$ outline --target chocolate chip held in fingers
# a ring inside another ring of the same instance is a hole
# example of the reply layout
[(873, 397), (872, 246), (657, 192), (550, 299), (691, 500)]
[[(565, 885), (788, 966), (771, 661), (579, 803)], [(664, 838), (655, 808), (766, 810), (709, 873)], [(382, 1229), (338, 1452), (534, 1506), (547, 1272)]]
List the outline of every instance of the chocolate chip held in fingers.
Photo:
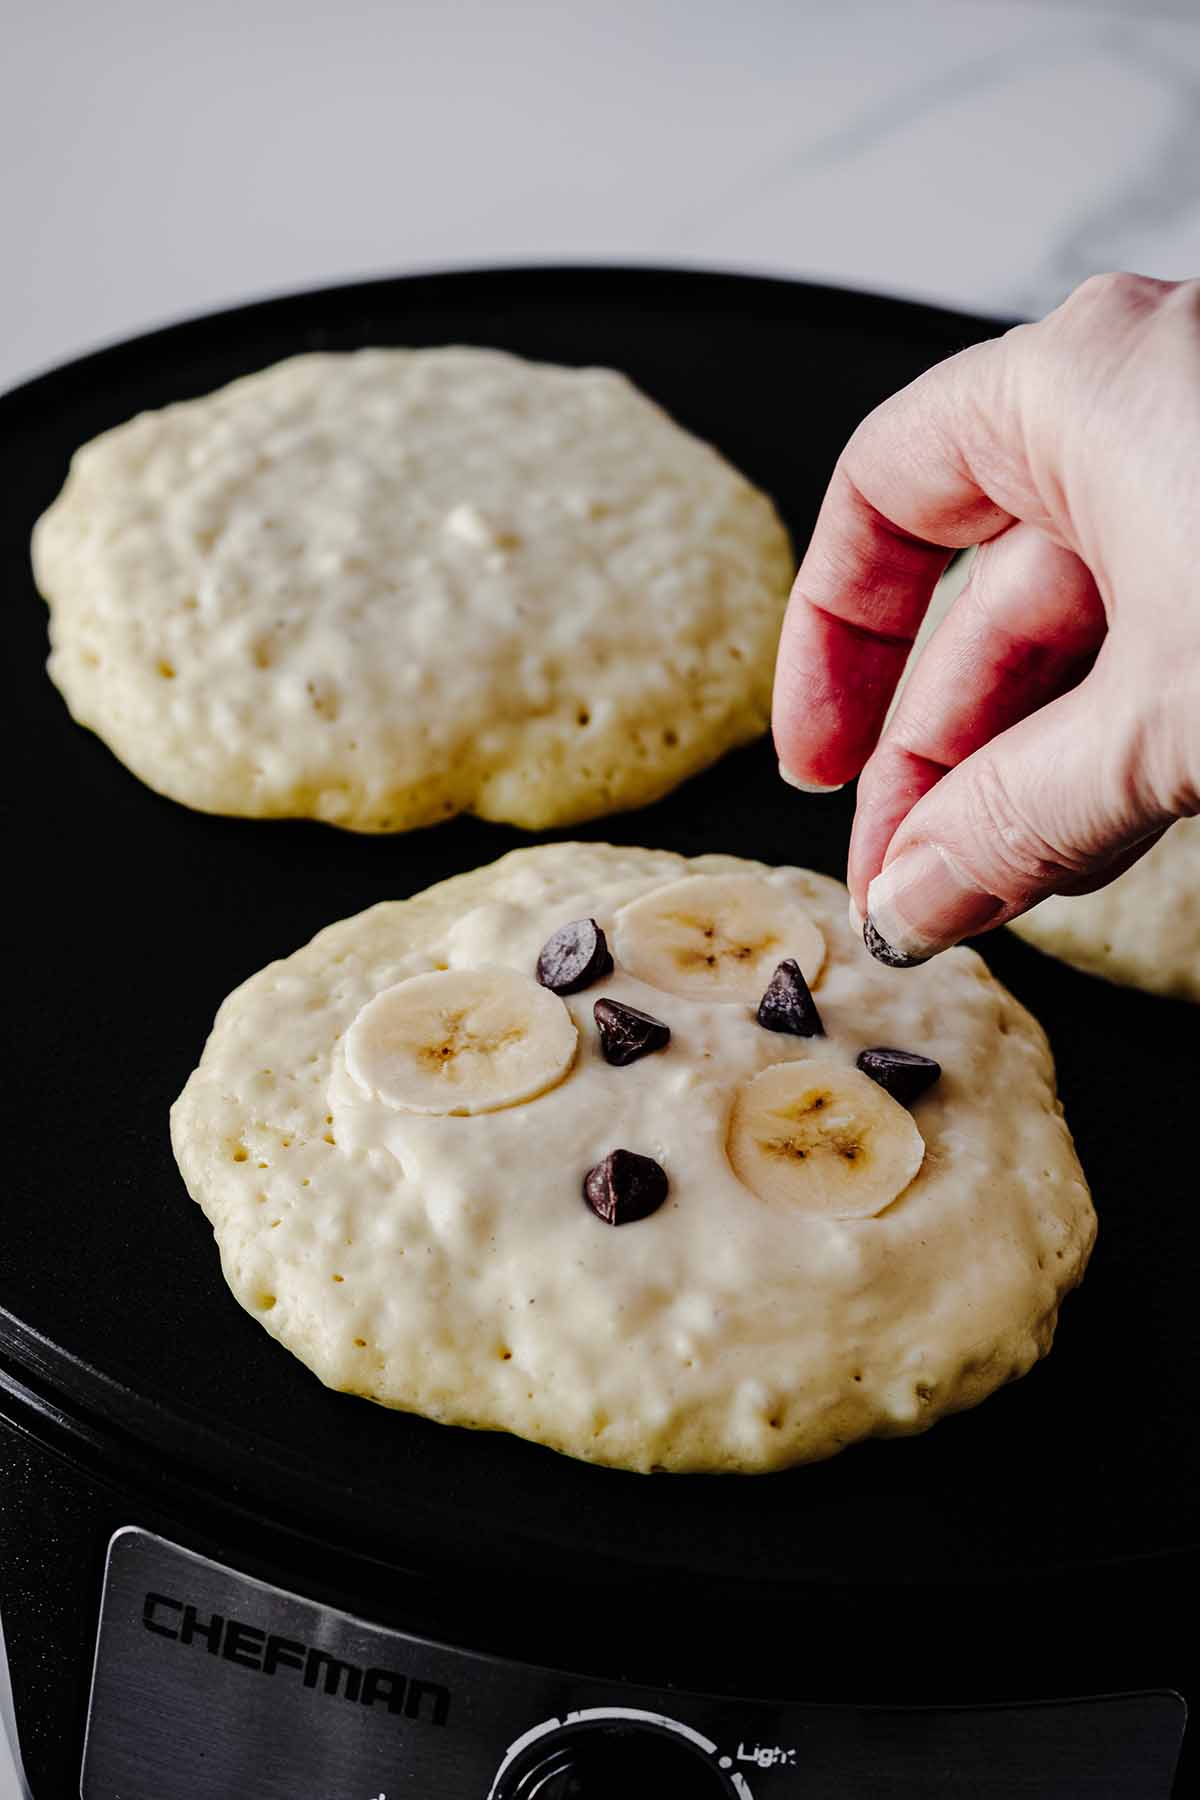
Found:
[(669, 1026), (651, 1015), (605, 996), (594, 1003), (593, 1012), (599, 1035), (601, 1051), (606, 1061), (615, 1066), (625, 1066), (648, 1054), (666, 1047), (671, 1037)]
[(917, 966), (926, 959), (905, 954), (894, 948), (881, 934), (868, 916), (863, 923), (863, 940), (871, 955), (886, 966), (896, 968), (908, 968)]
[(909, 1106), (941, 1077), (942, 1067), (937, 1061), (917, 1053), (886, 1046), (877, 1046), (863, 1050), (856, 1059), (857, 1068), (881, 1086), (901, 1104)]
[(613, 962), (604, 933), (593, 918), (570, 921), (554, 932), (544, 945), (537, 960), (536, 975), (540, 984), (561, 996), (579, 992), (612, 972)]
[(651, 1215), (664, 1203), (668, 1190), (668, 1178), (661, 1166), (650, 1158), (620, 1148), (611, 1152), (585, 1175), (583, 1186), (584, 1198), (593, 1212), (607, 1224), (620, 1225), (638, 1221)]
[(803, 1037), (824, 1036), (824, 1026), (808, 985), (798, 964), (794, 959), (786, 959), (777, 967), (756, 1011), (757, 1022), (766, 1029)]

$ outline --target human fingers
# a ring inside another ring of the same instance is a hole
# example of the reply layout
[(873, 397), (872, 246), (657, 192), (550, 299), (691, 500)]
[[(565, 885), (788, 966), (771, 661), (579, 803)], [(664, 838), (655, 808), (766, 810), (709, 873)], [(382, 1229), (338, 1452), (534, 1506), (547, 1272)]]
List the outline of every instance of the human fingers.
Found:
[(1047, 895), (1081, 883), (1120, 862), (1127, 866), (1171, 817), (1171, 809), (1147, 783), (1146, 739), (1136, 700), (1142, 680), (1124, 681), (1126, 650), (1114, 655), (1110, 636), (1086, 680), (977, 749), (916, 801), (891, 839), (883, 867), (867, 887), (865, 937), (874, 954), (895, 967), (921, 961), (963, 938), (1005, 923)]
[(773, 724), (783, 773), (801, 787), (839, 786), (860, 770), (874, 746), (912, 639), (949, 548), (987, 541), (1018, 519), (1036, 526), (1088, 564), (1107, 603), (1143, 596), (1147, 522), (1176, 559), (1189, 562), (1186, 521), (1194, 514), (1195, 459), (1163, 448), (1193, 438), (1197, 416), (1195, 375), (1200, 366), (1200, 285), (1116, 274), (1090, 278), (1044, 320), (1020, 327), (939, 364), (874, 411), (855, 432), (837, 466), (795, 584), (780, 640)]
[(879, 871), (896, 828), (924, 793), (987, 741), (1077, 683), (1099, 648), (1108, 622), (1092, 576), (1080, 560), (1034, 526), (1017, 523), (981, 547), (973, 561), (969, 578), (908, 675), (898, 704), (860, 778), (847, 881), (858, 909), (863, 910), (867, 885)]
[(983, 542), (1009, 526), (1018, 515), (1046, 524), (1045, 509), (1021, 470), (1013, 447), (1022, 437), (1012, 365), (1024, 328), (942, 362), (874, 411), (855, 432), (835, 469), (789, 600), (776, 667), (773, 727), (782, 773), (797, 786), (813, 788), (837, 787), (858, 773), (873, 747), (934, 586), (954, 547)]

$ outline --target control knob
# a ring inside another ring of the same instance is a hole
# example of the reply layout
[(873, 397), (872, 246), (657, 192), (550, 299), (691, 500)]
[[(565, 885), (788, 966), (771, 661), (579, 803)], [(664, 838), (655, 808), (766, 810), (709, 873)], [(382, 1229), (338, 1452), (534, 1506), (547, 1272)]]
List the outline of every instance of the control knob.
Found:
[(494, 1785), (488, 1800), (622, 1800), (730, 1800), (749, 1793), (741, 1779), (734, 1785), (697, 1735), (644, 1719), (592, 1715), (537, 1734), (515, 1746)]

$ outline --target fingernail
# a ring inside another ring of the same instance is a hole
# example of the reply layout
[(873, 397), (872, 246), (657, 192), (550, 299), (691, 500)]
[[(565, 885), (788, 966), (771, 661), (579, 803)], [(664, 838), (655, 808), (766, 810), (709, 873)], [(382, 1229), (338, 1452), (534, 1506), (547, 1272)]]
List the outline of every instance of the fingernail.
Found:
[(804, 781), (788, 770), (781, 761), (778, 766), (779, 775), (784, 782), (801, 792), (814, 795), (834, 793), (841, 790), (846, 784), (821, 784)]
[(852, 896), (850, 896), (848, 904), (848, 916), (851, 929), (856, 936), (862, 934), (865, 923), (863, 916)]
[(863, 936), (873, 955), (891, 966), (913, 966), (979, 931), (1001, 911), (1004, 902), (982, 890), (946, 851), (934, 844), (924, 844), (903, 852), (872, 881), (867, 892), (868, 916)]

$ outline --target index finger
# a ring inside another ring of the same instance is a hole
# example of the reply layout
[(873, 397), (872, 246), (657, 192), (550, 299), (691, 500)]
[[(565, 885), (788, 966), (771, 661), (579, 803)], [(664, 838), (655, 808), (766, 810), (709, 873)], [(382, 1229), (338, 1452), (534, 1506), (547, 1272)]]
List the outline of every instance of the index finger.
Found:
[(984, 541), (1006, 528), (1017, 515), (1049, 524), (1023, 460), (1013, 391), (1012, 344), (1025, 327), (941, 363), (877, 408), (857, 429), (836, 466), (789, 600), (776, 666), (773, 729), (782, 770), (801, 787), (835, 787), (857, 775), (873, 748), (934, 587), (955, 548)]

